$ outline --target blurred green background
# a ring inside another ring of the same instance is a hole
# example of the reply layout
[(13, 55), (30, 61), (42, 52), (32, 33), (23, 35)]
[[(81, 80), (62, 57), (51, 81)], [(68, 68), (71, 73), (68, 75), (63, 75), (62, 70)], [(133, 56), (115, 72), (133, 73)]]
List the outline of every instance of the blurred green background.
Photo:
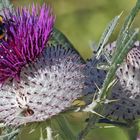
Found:
[[(91, 56), (91, 50), (89, 46), (94, 42), (98, 42), (99, 39), (104, 29), (110, 20), (114, 17), (119, 14), (123, 11), (123, 15), (117, 29), (116, 30), (113, 34), (111, 40), (112, 42), (116, 38), (121, 25), (123, 22), (125, 17), (130, 10), (134, 5), (136, 1), (134, 0), (12, 0), (15, 6), (26, 6), (35, 2), (41, 3), (45, 2), (51, 5), (53, 8), (55, 12), (56, 16), (56, 21), (55, 26), (63, 32), (68, 38), (84, 58), (87, 58)], [(128, 139), (123, 130), (116, 127), (112, 127), (114, 128), (99, 128), (92, 130), (86, 139), (87, 140), (126, 140)], [(79, 114), (81, 115), (69, 115), (70, 119), (70, 123), (74, 126), (74, 131), (77, 131), (78, 129), (83, 127), (84, 122), (85, 118), (81, 117), (83, 115)], [(27, 133), (28, 129), (24, 130), (20, 137), (20, 140), (40, 140), (35, 136), (37, 135), (31, 135)], [(139, 23), (140, 16), (138, 16), (134, 24), (134, 26), (139, 27)]]

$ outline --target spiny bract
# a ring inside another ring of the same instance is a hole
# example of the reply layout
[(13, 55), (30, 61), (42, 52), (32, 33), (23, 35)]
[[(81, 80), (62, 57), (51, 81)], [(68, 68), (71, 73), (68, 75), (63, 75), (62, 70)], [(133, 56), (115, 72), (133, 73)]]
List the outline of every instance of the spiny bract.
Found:
[(82, 95), (82, 92), (84, 88), (84, 79), (85, 77), (83, 73), (83, 66), (84, 66), (81, 62), (80, 58), (75, 52), (70, 49), (66, 49), (60, 46), (56, 47), (52, 46), (50, 47), (46, 47), (45, 49), (39, 57), (35, 59), (35, 61), (26, 65), (26, 66), (22, 68), (20, 78), (20, 82), (16, 81), (11, 81), (2, 87), (0, 97), (0, 120), (9, 125), (18, 125), (36, 121), (42, 121), (52, 117), (65, 110), (70, 107), (73, 101)]
[[(129, 52), (127, 55), (127, 56), (124, 61), (118, 69), (117, 68), (116, 76), (118, 80), (117, 84), (113, 87), (111, 95), (109, 98), (110, 99), (117, 100), (113, 102), (107, 105), (106, 104), (105, 114), (108, 116), (118, 119), (124, 119), (128, 120), (135, 119), (139, 117), (140, 117), (140, 43), (138, 40), (134, 45), (134, 46)], [(114, 49), (116, 48), (114, 47), (113, 47)]]
[(7, 38), (1, 40), (0, 49), (0, 82), (1, 86), (0, 95), (0, 121), (8, 125), (14, 125), (16, 126), (30, 122), (41, 121), (45, 120), (67, 109), (76, 98), (82, 96), (82, 92), (85, 86), (84, 81), (85, 76), (83, 72), (84, 64), (79, 55), (72, 49), (65, 48), (60, 45), (51, 46), (47, 44), (52, 34), (54, 19), (51, 9), (44, 4), (43, 6), (32, 6), (31, 11), (27, 8), (18, 9), (11, 11), (6, 10), (4, 16), (4, 20), (6, 28), (6, 34)]

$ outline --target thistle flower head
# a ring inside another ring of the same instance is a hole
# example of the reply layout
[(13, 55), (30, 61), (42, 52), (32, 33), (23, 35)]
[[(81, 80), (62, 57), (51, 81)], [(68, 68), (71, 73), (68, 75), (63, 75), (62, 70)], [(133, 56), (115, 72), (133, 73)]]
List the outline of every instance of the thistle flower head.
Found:
[(81, 60), (79, 55), (72, 50), (64, 48), (60, 46), (49, 46), (43, 50), (42, 54), (33, 62), (27, 63), (29, 64), (22, 68), (21, 73), (20, 81), (12, 81), (14, 82), (9, 81), (9, 84), (4, 85), (1, 90), (0, 99), (0, 120), (9, 125), (16, 125), (16, 126), (30, 122), (43, 121), (56, 115), (70, 107), (73, 101), (79, 97), (82, 96), (82, 92), (84, 88), (85, 75), (83, 73), (84, 64), (82, 64)]
[[(110, 94), (109, 100), (112, 100), (112, 102), (108, 104), (105, 105), (105, 109), (104, 110), (105, 114), (104, 115), (118, 120), (119, 119), (128, 120), (135, 119), (140, 117), (140, 42), (138, 41), (136, 42), (135, 42), (134, 46), (129, 52), (121, 65), (117, 70), (116, 72), (117, 84), (114, 85), (111, 91), (111, 96)], [(103, 82), (106, 76), (106, 71), (104, 70), (98, 69), (97, 66), (98, 64), (106, 62), (106, 59), (101, 54), (100, 60), (96, 60), (94, 56), (88, 63), (87, 61), (86, 72), (87, 78), (85, 84), (88, 83), (88, 85), (85, 91), (85, 93), (95, 93), (97, 90), (102, 88)], [(105, 47), (106, 55), (107, 55), (111, 58), (114, 51), (115, 51), (116, 47), (116, 42), (112, 42), (114, 43), (109, 44)], [(89, 101), (92, 102), (92, 100)]]
[[(94, 56), (89, 60), (88, 60), (84, 69), (84, 71), (86, 76), (85, 85), (87, 85), (86, 88), (85, 88), (83, 93), (85, 94), (94, 93), (96, 92), (102, 87), (104, 79), (105, 79), (106, 75), (106, 71), (98, 68), (98, 64), (105, 63), (107, 62), (106, 58), (102, 55), (99, 59), (95, 59), (97, 58)], [(91, 99), (92, 101), (92, 98)]]
[(4, 20), (6, 31), (6, 36), (5, 34), (6, 39), (2, 39), (1, 41), (0, 48), (0, 81), (1, 83), (5, 82), (8, 78), (19, 80), (22, 67), (29, 63), (34, 61), (36, 57), (40, 55), (42, 51), (45, 47), (48, 40), (51, 34), (54, 22), (54, 17), (50, 8), (45, 5), (41, 6), (35, 6), (33, 5), (30, 12), (30, 9), (26, 8), (18, 9), (11, 11), (10, 10), (4, 11)]
[(127, 55), (127, 56), (124, 61), (118, 69), (117, 68), (116, 76), (118, 80), (117, 84), (113, 87), (111, 97), (110, 95), (110, 99), (117, 100), (106, 106), (106, 112), (107, 116), (112, 116), (117, 119), (134, 119), (138, 117), (140, 117), (140, 44), (138, 40), (134, 45), (134, 46), (129, 52)]

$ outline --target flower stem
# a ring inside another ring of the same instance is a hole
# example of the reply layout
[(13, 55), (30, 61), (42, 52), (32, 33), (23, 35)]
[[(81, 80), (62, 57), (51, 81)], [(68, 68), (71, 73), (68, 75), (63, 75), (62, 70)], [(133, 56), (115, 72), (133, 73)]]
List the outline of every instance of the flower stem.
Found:
[(128, 139), (131, 140), (137, 140), (138, 133), (139, 127), (138, 129), (138, 124), (137, 123), (133, 123), (135, 124), (131, 125), (131, 127), (126, 127), (128, 128), (124, 127), (126, 128), (121, 128), (123, 129), (126, 134), (127, 132)]
[[(100, 91), (100, 101), (102, 101), (106, 99), (108, 95), (109, 94), (108, 89), (109, 84), (113, 81), (116, 71), (118, 67), (123, 61), (128, 52), (132, 46), (133, 42), (134, 44), (134, 39), (136, 36), (138, 32), (138, 30), (136, 30), (130, 37), (130, 34), (128, 34), (129, 29), (132, 24), (133, 21), (138, 12), (139, 12), (140, 8), (140, 0), (137, 0), (136, 4), (126, 19), (122, 28), (119, 34), (117, 41), (115, 54), (112, 55), (115, 57), (113, 57), (110, 68), (108, 72), (107, 76), (103, 85), (103, 87)], [(98, 121), (100, 117), (100, 116), (95, 115), (90, 118), (89, 117), (89, 121), (85, 129), (82, 130), (78, 137), (78, 140), (82, 140), (87, 135), (90, 130)], [(95, 111), (99, 114), (101, 114), (102, 110), (103, 110), (104, 106), (103, 104), (98, 103), (95, 108)]]
[[(88, 133), (91, 129), (91, 128), (95, 126), (95, 125), (98, 121), (100, 118), (101, 117), (95, 114), (91, 116), (89, 117), (91, 118), (89, 118), (87, 126), (81, 131), (77, 138), (77, 140), (81, 140), (85, 138)], [(96, 112), (99, 113), (97, 112), (102, 112), (103, 106), (103, 104), (97, 104), (96, 108), (95, 109)]]
[(56, 118), (57, 120), (57, 124), (58, 122), (60, 129), (64, 132), (61, 133), (60, 131), (60, 134), (62, 138), (62, 140), (76, 140), (76, 137), (72, 129), (71, 128), (71, 127), (68, 121), (65, 117), (66, 116), (60, 115), (60, 117)]

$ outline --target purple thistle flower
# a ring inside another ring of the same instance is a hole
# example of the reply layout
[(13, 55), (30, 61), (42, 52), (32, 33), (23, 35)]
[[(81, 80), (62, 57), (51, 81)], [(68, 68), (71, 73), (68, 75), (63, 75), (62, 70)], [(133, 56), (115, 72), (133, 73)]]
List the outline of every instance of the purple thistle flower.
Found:
[(85, 89), (88, 89), (89, 84), (85, 85), (85, 81), (88, 74), (85, 71), (87, 68), (83, 61), (77, 52), (76, 52), (71, 48), (65, 48), (59, 45), (57, 46), (49, 46), (47, 43), (51, 34), (53, 26), (54, 21), (54, 17), (50, 9), (45, 4), (41, 7), (35, 6), (32, 7), (31, 15), (28, 9), (24, 8), (13, 11), (5, 11), (5, 15), (4, 19), (6, 30), (6, 35), (7, 39), (2, 39), (0, 46), (0, 82), (4, 83), (0, 91), (0, 121), (5, 123), (7, 125), (17, 126), (31, 122), (43, 121), (68, 109), (74, 100), (82, 96)]
[(84, 83), (85, 81), (85, 76), (83, 72), (85, 66), (80, 58), (80, 56), (71, 49), (64, 48), (60, 46), (49, 46), (44, 49), (41, 55), (33, 62), (27, 63), (29, 64), (22, 68), (21, 73), (20, 81), (15, 81), (4, 84), (1, 90), (0, 99), (0, 120), (8, 125), (12, 125), (16, 126), (30, 122), (34, 122), (43, 121), (56, 115), (70, 107), (73, 101), (78, 98), (82, 96), (83, 90), (85, 87)]
[(42, 7), (33, 5), (30, 13), (30, 9), (24, 8), (11, 11), (10, 10), (4, 11), (4, 20), (6, 31), (6, 36), (7, 40), (3, 39), (0, 45), (0, 82), (2, 83), (6, 81), (6, 80), (10, 78), (18, 80), (20, 79), (20, 74), (22, 67), (31, 62), (35, 61), (36, 57), (38, 57), (42, 52), (46, 45), (47, 41), (48, 41), (52, 31), (55, 18), (54, 17), (52, 13), (51, 9), (44, 4)]

